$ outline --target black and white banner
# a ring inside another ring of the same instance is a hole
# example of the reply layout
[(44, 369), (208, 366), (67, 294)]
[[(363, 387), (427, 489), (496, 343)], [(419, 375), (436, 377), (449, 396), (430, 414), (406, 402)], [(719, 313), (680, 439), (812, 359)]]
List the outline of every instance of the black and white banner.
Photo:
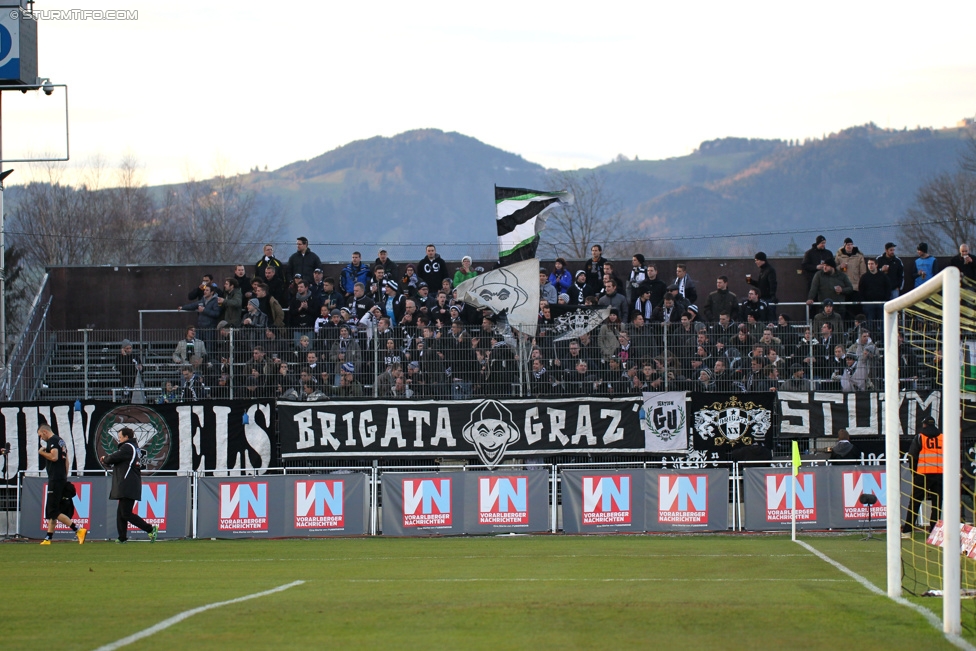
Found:
[(711, 453), (718, 453), (722, 456), (739, 446), (756, 444), (770, 446), (773, 438), (773, 415), (776, 409), (776, 394), (767, 392), (742, 394), (714, 393), (692, 393), (690, 405), (693, 421), (693, 435), (692, 446), (695, 451), (717, 458)]
[(537, 400), (393, 401), (305, 403), (279, 402), (278, 409), (282, 457), (286, 459), (331, 456), (456, 456), (479, 457), (486, 466), (495, 467), (505, 456), (597, 452), (643, 452), (645, 443), (639, 417), (640, 398), (586, 398), (575, 400)]
[[(834, 437), (839, 429), (846, 429), (851, 437), (884, 437), (885, 393), (778, 392), (779, 434), (781, 438), (788, 439), (812, 437)], [(901, 437), (911, 437), (918, 431), (925, 418), (934, 418), (941, 426), (941, 393), (937, 391), (909, 391), (900, 394), (899, 415)], [(976, 423), (963, 420), (961, 433), (964, 440), (976, 437)]]
[(2, 441), (10, 450), (7, 461), (6, 475), (11, 482), (19, 471), (38, 472), (45, 469), (37, 449), (41, 448), (37, 433), (38, 426), (46, 423), (65, 441), (70, 471), (103, 470), (98, 458), (117, 450), (118, 429), (132, 427), (140, 447), (147, 452), (143, 476), (150, 475), (157, 470), (182, 471), (227, 471), (229, 475), (262, 473), (281, 464), (276, 455), (277, 439), (274, 401), (211, 401), (185, 404), (135, 405), (100, 401), (35, 403), (5, 403), (0, 409)]
[(670, 392), (654, 393), (644, 392), (643, 397), (644, 401), (641, 413), (641, 423), (645, 433), (645, 449), (649, 452), (663, 452), (688, 451), (688, 419), (685, 392)]

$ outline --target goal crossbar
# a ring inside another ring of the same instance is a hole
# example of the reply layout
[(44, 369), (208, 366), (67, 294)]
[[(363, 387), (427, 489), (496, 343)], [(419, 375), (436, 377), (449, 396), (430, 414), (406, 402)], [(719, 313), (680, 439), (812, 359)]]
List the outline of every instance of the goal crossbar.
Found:
[(942, 509), (944, 530), (943, 543), (943, 628), (946, 633), (958, 635), (961, 631), (960, 598), (961, 592), (960, 497), (960, 418), (960, 298), (961, 274), (956, 267), (948, 267), (917, 288), (884, 304), (885, 373), (885, 436), (887, 519), (886, 523), (887, 553), (887, 593), (892, 598), (900, 597), (902, 589), (901, 543), (901, 477), (899, 441), (900, 427), (899, 416), (900, 388), (898, 362), (898, 315), (900, 311), (941, 292), (943, 305), (942, 322), (942, 416), (940, 424), (943, 432), (943, 492)]

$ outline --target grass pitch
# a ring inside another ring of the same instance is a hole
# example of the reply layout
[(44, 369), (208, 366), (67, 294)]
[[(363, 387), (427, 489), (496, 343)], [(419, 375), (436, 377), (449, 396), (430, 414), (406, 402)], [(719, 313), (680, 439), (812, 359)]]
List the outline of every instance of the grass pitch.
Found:
[[(5, 649), (91, 649), (121, 639), (186, 610), (267, 590), (299, 579), (307, 582), (282, 592), (200, 613), (126, 649), (393, 648), (397, 649), (636, 648), (953, 649), (919, 614), (871, 592), (783, 536), (712, 536), (556, 536), (419, 539), (363, 539), (247, 541), (184, 541), (120, 546), (110, 543), (2, 544), (0, 550), (3, 601), (0, 646)], [(811, 545), (883, 587), (884, 544), (857, 541), (857, 536), (805, 538)], [(941, 600), (919, 602), (941, 614)]]

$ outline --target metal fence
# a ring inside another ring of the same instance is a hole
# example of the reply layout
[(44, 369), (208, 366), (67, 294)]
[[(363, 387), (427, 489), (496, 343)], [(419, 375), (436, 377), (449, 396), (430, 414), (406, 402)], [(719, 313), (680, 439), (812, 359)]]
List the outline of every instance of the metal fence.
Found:
[[(550, 323), (540, 318), (539, 333), (534, 339), (505, 337), (490, 330), (490, 324), (460, 323), (420, 330), (399, 328), (386, 330), (338, 321), (307, 329), (282, 328), (169, 329), (47, 331), (44, 327), (26, 332), (16, 352), (20, 366), (14, 383), (18, 399), (99, 399), (153, 403), (215, 398), (275, 398), (316, 401), (340, 398), (461, 399), (476, 397), (538, 397), (598, 395), (637, 395), (649, 391), (751, 392), (780, 390), (875, 391), (883, 390), (883, 347), (876, 324), (854, 318), (809, 316), (810, 306), (795, 303), (791, 308), (807, 310), (807, 321), (748, 322), (617, 323), (612, 319), (578, 339), (556, 341)], [(900, 379), (907, 390), (933, 387), (936, 350), (924, 332), (909, 328)], [(132, 351), (122, 351), (128, 341)]]
[(0, 397), (6, 400), (31, 400), (41, 381), (40, 377), (53, 351), (52, 341), (47, 326), (47, 316), (52, 300), (48, 279), (48, 274), (44, 274), (37, 294), (32, 302), (22, 333), (9, 358), (7, 366), (0, 381)]

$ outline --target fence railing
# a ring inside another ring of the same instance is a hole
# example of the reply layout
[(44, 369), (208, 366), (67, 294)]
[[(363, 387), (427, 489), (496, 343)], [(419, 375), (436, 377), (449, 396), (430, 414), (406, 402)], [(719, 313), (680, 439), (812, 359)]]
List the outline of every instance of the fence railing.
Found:
[(47, 336), (47, 315), (53, 298), (48, 283), (48, 274), (44, 273), (40, 287), (33, 301), (21, 335), (14, 347), (0, 381), (0, 396), (6, 400), (29, 400), (34, 398), (34, 394), (40, 380), (40, 374), (51, 351), (51, 343)]
[[(658, 391), (754, 392), (782, 390), (869, 391), (882, 389), (882, 346), (871, 323), (838, 321), (839, 327), (819, 334), (813, 330), (821, 323), (660, 323), (619, 325), (608, 322), (578, 339), (556, 342), (545, 322), (534, 339), (504, 337), (471, 324), (420, 331), (357, 329), (350, 334), (334, 324), (316, 329), (273, 328), (166, 329), (48, 331), (42, 326), (26, 333), (16, 351), (18, 367), (8, 399), (54, 399), (77, 398), (141, 402), (172, 402), (198, 399), (273, 398), (314, 401), (339, 398), (454, 399), (489, 397), (621, 396)], [(936, 352), (925, 333), (909, 329), (905, 336), (919, 338), (900, 367), (904, 389), (925, 389), (934, 386)], [(122, 352), (127, 341), (132, 351)]]

